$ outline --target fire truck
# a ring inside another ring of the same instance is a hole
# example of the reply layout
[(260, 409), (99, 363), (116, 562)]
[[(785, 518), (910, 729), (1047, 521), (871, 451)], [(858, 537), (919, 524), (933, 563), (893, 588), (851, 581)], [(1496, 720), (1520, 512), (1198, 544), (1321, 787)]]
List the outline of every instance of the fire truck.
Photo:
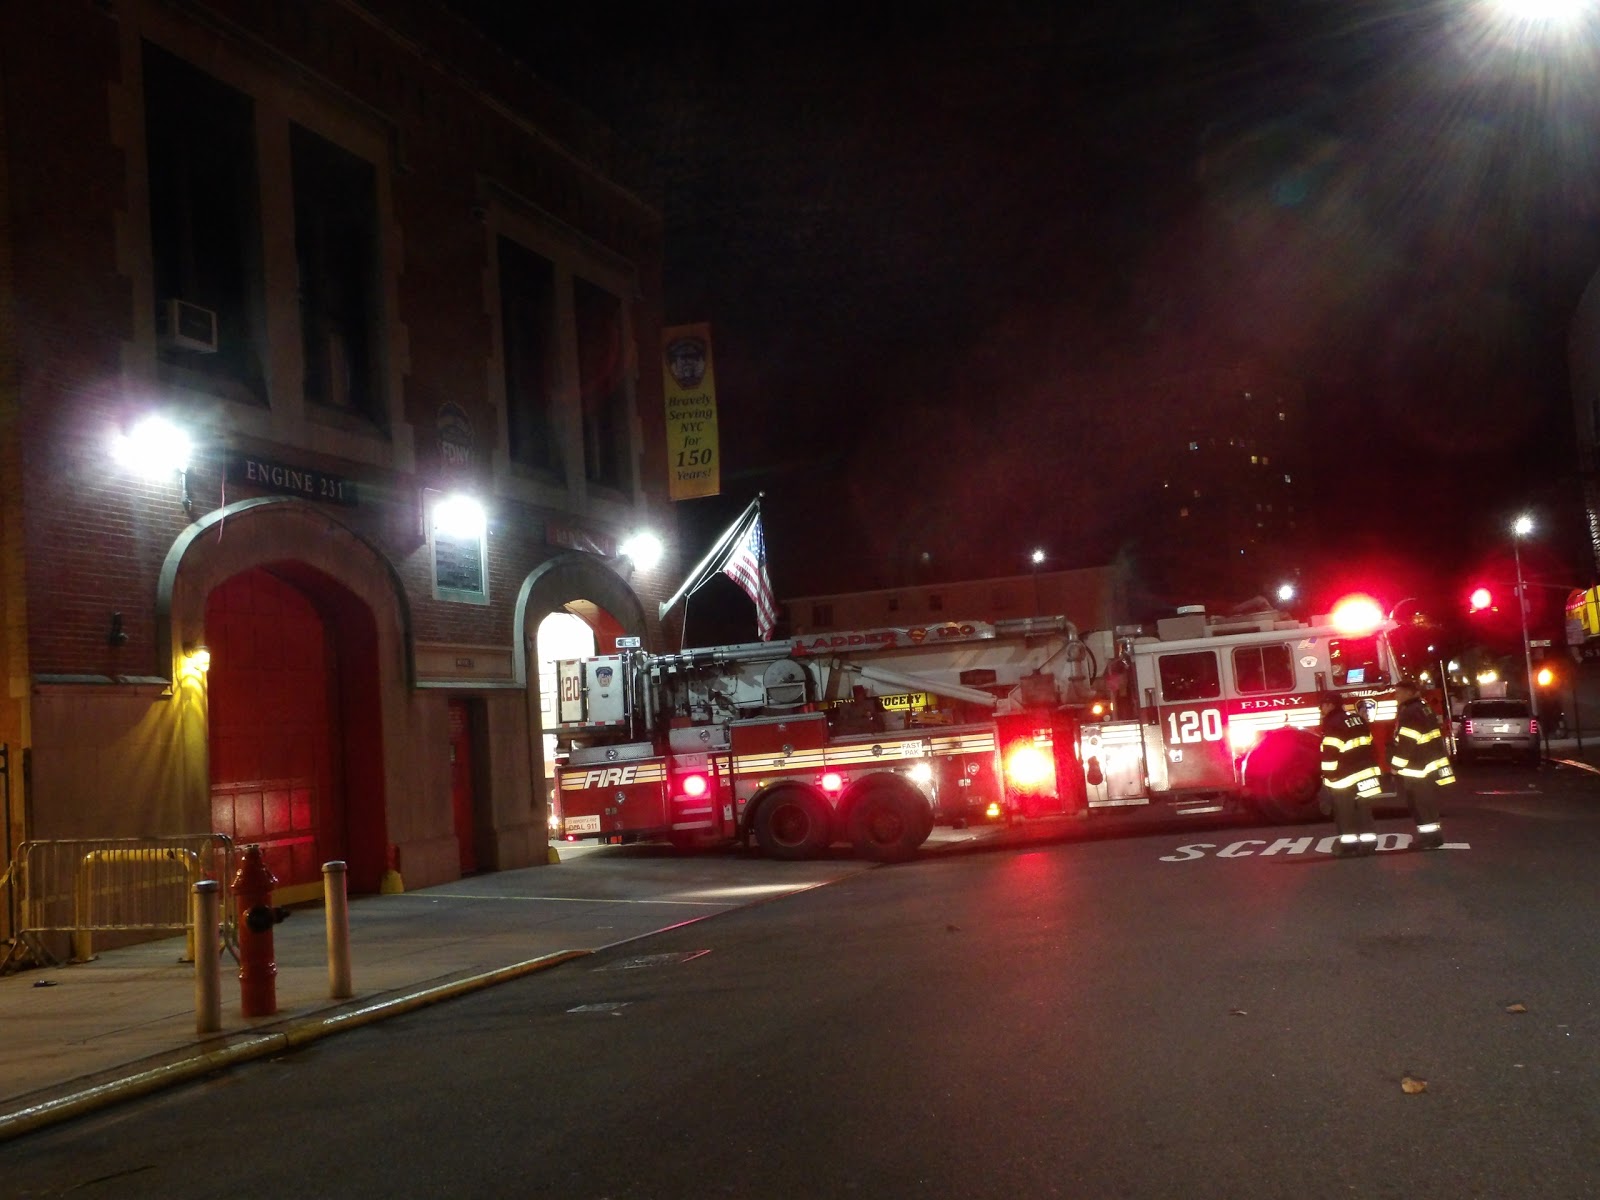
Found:
[(890, 861), (910, 856), (938, 824), (1138, 813), (1181, 818), (1249, 809), (1275, 823), (1317, 817), (1319, 692), (1331, 690), (1364, 707), (1381, 740), (1394, 720), (1396, 667), (1386, 625), (1375, 608), (1361, 627), (1344, 618), (1304, 624), (1272, 611), (1227, 618), (1186, 609), (1154, 625), (1081, 633), (1063, 617), (873, 629), (654, 654), (626, 645), (613, 654), (557, 662), (556, 826), (563, 836), (616, 842), (663, 838), (683, 847), (754, 840), (771, 858), (807, 859), (844, 840), (864, 856)]

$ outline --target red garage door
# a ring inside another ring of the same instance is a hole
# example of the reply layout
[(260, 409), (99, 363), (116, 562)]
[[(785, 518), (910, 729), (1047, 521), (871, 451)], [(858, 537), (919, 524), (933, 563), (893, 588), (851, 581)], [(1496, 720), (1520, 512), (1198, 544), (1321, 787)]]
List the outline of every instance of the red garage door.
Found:
[(344, 858), (344, 821), (338, 782), (341, 776), (334, 722), (337, 673), (332, 640), (322, 618), (305, 593), (262, 568), (240, 574), (212, 591), (207, 602), (205, 631), (212, 658), (208, 677), (211, 792), (214, 830), (231, 836), (238, 845), (259, 844), (281, 888), (320, 883), (322, 862)]

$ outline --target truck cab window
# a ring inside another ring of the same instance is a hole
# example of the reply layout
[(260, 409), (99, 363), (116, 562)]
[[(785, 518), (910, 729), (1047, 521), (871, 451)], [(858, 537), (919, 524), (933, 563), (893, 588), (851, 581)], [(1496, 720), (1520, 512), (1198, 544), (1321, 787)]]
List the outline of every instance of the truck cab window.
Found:
[(1282, 692), (1295, 690), (1295, 670), (1291, 648), (1286, 644), (1238, 647), (1233, 652), (1233, 666), (1237, 690), (1242, 694), (1269, 692)]
[(1217, 657), (1214, 651), (1193, 652), (1161, 655), (1158, 660), (1158, 669), (1163, 699), (1170, 702), (1181, 702), (1213, 699), (1221, 695), (1220, 675)]
[(1330, 639), (1329, 658), (1334, 686), (1380, 686), (1388, 684), (1390, 680), (1380, 648), (1378, 636)]

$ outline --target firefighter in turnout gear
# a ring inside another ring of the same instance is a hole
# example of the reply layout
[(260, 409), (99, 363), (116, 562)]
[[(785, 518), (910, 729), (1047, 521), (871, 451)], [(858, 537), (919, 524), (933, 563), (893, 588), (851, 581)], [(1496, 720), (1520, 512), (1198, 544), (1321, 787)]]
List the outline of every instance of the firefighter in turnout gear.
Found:
[(1338, 832), (1334, 853), (1342, 857), (1375, 853), (1378, 846), (1371, 807), (1381, 790), (1380, 770), (1368, 723), (1358, 712), (1347, 711), (1337, 693), (1326, 692), (1320, 697), (1321, 719), (1321, 769), (1323, 785), (1328, 791)]
[(1439, 791), (1455, 782), (1440, 720), (1423, 699), (1415, 679), (1403, 678), (1395, 685), (1398, 708), (1390, 752), (1390, 763), (1400, 797), (1405, 801), (1415, 823), (1419, 848), (1426, 850), (1438, 849), (1444, 844), (1439, 815)]

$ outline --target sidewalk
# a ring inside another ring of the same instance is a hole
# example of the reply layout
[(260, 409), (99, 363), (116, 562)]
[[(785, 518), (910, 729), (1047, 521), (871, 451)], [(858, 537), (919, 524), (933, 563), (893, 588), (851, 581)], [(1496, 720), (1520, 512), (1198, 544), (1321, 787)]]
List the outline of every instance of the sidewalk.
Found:
[[(450, 884), (393, 895), (351, 897), (348, 929), (354, 999), (330, 999), (324, 912), (320, 903), (297, 908), (274, 931), (277, 1013), (265, 1018), (242, 1017), (236, 963), (226, 952), (222, 959), (222, 1033), (196, 1034), (195, 964), (182, 961), (183, 936), (103, 952), (86, 964), (21, 969), (0, 976), (0, 1142), (120, 1101), (529, 973), (704, 917), (827, 884), (873, 868), (841, 851), (838, 857), (808, 862), (780, 862), (734, 851), (684, 855), (660, 846), (601, 846), (560, 844), (560, 864), (471, 877)], [(989, 831), (939, 829), (926, 848), (953, 848), (983, 839)]]

